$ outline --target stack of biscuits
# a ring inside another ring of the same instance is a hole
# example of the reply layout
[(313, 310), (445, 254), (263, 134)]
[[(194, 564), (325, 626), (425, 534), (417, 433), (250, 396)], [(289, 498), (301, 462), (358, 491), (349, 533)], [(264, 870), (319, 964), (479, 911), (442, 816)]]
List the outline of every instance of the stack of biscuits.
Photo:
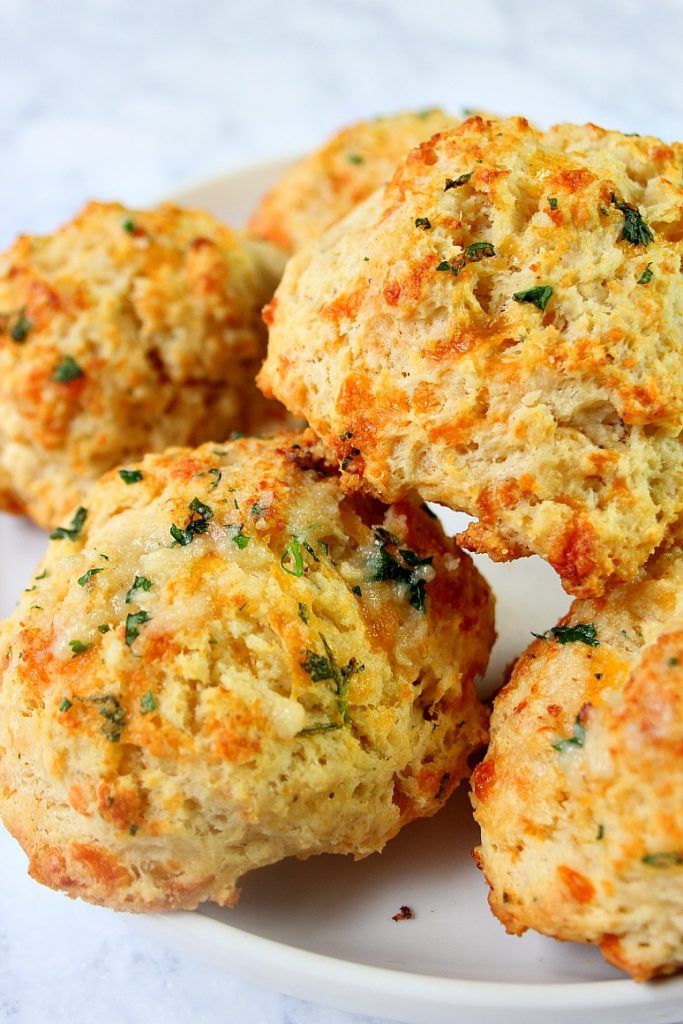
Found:
[[(236, 901), (246, 872), (289, 856), (378, 852), (410, 820), (435, 814), (461, 780), (469, 779), (482, 839), (474, 854), (490, 886), (489, 905), (508, 930), (596, 944), (608, 960), (641, 981), (683, 967), (683, 336), (683, 146), (585, 125), (539, 130), (520, 117), (471, 116), (465, 120), (434, 110), (382, 118), (346, 129), (288, 171), (238, 232), (205, 213), (166, 206), (146, 212), (95, 202), (51, 237), (21, 237), (0, 260), (0, 505), (51, 530), (47, 553), (0, 633), (0, 816), (25, 849), (36, 880), (116, 909), (143, 911)], [(533, 554), (547, 560), (575, 600), (568, 614), (523, 652), (490, 707), (476, 694), (495, 638), (493, 596), (467, 550), (504, 562)], [(474, 516), (464, 533), (449, 539), (427, 501)]]

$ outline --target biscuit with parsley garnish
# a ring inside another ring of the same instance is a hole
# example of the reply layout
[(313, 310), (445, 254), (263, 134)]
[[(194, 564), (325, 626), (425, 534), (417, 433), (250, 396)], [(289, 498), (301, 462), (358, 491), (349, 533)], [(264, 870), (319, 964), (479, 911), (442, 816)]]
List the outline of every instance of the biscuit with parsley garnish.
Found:
[(266, 315), (270, 323), (269, 353), (259, 383), (309, 423), (339, 454), (349, 485), (366, 487), (389, 502), (411, 492), (478, 517), (464, 536), (464, 544), (502, 561), (536, 552), (555, 566), (568, 592), (588, 596), (635, 575), (683, 508), (683, 381), (681, 260), (683, 256), (682, 146), (653, 139), (561, 126), (543, 135), (521, 118), (498, 120), (474, 117), (420, 145), (401, 162), (391, 180), (311, 246), (294, 255)]
[(678, 529), (674, 542), (654, 555), (634, 581), (614, 589), (605, 598), (575, 601), (568, 616), (558, 625), (540, 633), (517, 663), (510, 681), (494, 702), (489, 752), (473, 774), (473, 800), (483, 839), (475, 855), (491, 887), (489, 904), (509, 932), (518, 935), (531, 928), (556, 938), (598, 945), (608, 961), (640, 980), (675, 972), (683, 966), (683, 587), (683, 531)]
[(192, 907), (204, 899), (232, 905), (245, 872), (285, 857), (330, 852), (362, 857), (378, 850), (410, 820), (435, 813), (470, 769), (472, 756), (487, 739), (487, 715), (473, 684), (485, 669), (493, 637), (493, 601), (484, 580), (431, 514), (412, 499), (390, 506), (345, 492), (312, 435), (282, 434), (270, 440), (245, 439), (152, 455), (106, 475), (54, 535), (46, 557), (0, 636), (0, 816), (28, 853), (31, 874), (46, 885), (114, 908), (134, 910)]
[(167, 206), (136, 212), (114, 203), (90, 203), (70, 222), (49, 236), (21, 236), (0, 259), (0, 508), (29, 514), (42, 527), (53, 527), (77, 504), (100, 474), (120, 462), (172, 444), (195, 444), (236, 431), (262, 430), (273, 419), (282, 425), (286, 414), (278, 404), (264, 401), (253, 381), (265, 351), (265, 332), (259, 311), (279, 280), (285, 258), (277, 249), (225, 227), (209, 214)]

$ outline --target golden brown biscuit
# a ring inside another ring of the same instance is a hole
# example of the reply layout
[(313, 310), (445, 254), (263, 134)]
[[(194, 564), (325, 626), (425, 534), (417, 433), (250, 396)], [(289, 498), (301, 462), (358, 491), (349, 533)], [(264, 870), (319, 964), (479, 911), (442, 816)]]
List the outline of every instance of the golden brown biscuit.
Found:
[(93, 480), (117, 463), (172, 444), (197, 443), (238, 430), (259, 430), (264, 422), (285, 418), (281, 407), (264, 401), (255, 388), (254, 377), (265, 351), (265, 334), (260, 317), (261, 306), (272, 295), (285, 259), (278, 250), (227, 229), (208, 214), (165, 206), (146, 212), (128, 210), (118, 204), (89, 203), (75, 219), (50, 236), (22, 236), (0, 259), (0, 508), (26, 512), (43, 527), (52, 527), (83, 497)]
[(457, 123), (457, 119), (438, 109), (431, 109), (420, 112), (407, 112), (363, 121), (340, 130), (319, 149), (295, 163), (263, 199), (250, 219), (249, 228), (252, 232), (292, 252), (316, 238), (390, 178), (398, 161), (412, 149), (438, 131)]
[(587, 595), (634, 576), (683, 507), (683, 461), (680, 441), (683, 395), (681, 347), (683, 229), (680, 145), (561, 125), (544, 136), (522, 119), (494, 120), (475, 117), (417, 147), (399, 166), (392, 180), (313, 245), (293, 257), (267, 313), (271, 326), (268, 357), (260, 376), (260, 385), (306, 419), (348, 464), (346, 472), (390, 502), (415, 488), (422, 496), (479, 517), (464, 537), (465, 544), (501, 560), (536, 552), (553, 564), (570, 592)]
[(473, 774), (475, 815), (483, 831), (477, 858), (491, 886), (490, 906), (511, 933), (520, 934), (530, 927), (557, 938), (597, 944), (608, 961), (640, 980), (673, 972), (683, 967), (683, 547), (680, 529), (674, 545), (654, 555), (637, 579), (600, 599), (577, 601), (560, 625), (533, 643), (518, 662), (511, 680), (494, 703), (489, 753)]
[(238, 898), (238, 880), (249, 870), (288, 857), (335, 851), (362, 857), (381, 848), (408, 820), (433, 814), (468, 771), (468, 758), (486, 739), (486, 711), (475, 695), (474, 678), (484, 671), (493, 639), (493, 608), (488, 586), (432, 516), (411, 500), (390, 507), (342, 492), (336, 472), (325, 463), (312, 435), (283, 434), (276, 438), (170, 450), (106, 475), (88, 495), (88, 506), (63, 527), (0, 637), (0, 814), (29, 856), (31, 873), (38, 881), (91, 901), (130, 910), (190, 907), (207, 898), (229, 906)]

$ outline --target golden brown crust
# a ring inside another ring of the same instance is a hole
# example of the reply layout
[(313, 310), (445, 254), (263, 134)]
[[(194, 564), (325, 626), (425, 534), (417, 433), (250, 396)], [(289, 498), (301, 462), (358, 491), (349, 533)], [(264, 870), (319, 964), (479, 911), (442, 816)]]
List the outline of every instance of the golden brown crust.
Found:
[(570, 592), (588, 596), (634, 576), (679, 513), (683, 499), (683, 460), (680, 441), (683, 381), (679, 324), (683, 313), (680, 267), (683, 245), (682, 145), (563, 125), (541, 134), (521, 118), (498, 120), (474, 117), (418, 146), (399, 165), (392, 179), (313, 245), (292, 257), (269, 310), (269, 353), (260, 376), (261, 387), (304, 416), (343, 459), (349, 442), (357, 449), (353, 479), (390, 501), (414, 488), (426, 499), (466, 511), (480, 519), (464, 541), (501, 559), (535, 551), (552, 563)]
[(360, 122), (338, 131), (322, 147), (295, 163), (262, 200), (250, 219), (249, 231), (291, 252), (314, 240), (390, 178), (398, 161), (417, 145), (444, 128), (457, 123), (456, 119), (437, 109), (420, 112), (397, 114)]
[(533, 642), (518, 663), (510, 681), (494, 702), (489, 753), (473, 774), (473, 805), (483, 835), (476, 857), (490, 885), (490, 907), (509, 931), (519, 935), (529, 927), (559, 939), (597, 944), (609, 962), (641, 981), (678, 971), (683, 963), (683, 771), (683, 551), (679, 529), (672, 543), (653, 556), (636, 581), (616, 589), (600, 600), (577, 601), (555, 632)]
[(282, 254), (221, 225), (212, 216), (167, 205), (151, 211), (133, 211), (116, 204), (89, 203), (77, 217), (51, 236), (22, 236), (0, 259), (0, 504), (7, 511), (27, 511), (41, 526), (52, 527), (82, 496), (99, 475), (121, 461), (176, 443), (199, 443), (212, 436), (226, 436), (233, 430), (260, 430), (267, 420), (284, 421), (282, 407), (264, 400), (253, 384), (266, 347), (259, 309), (270, 297), (282, 271)]
[(194, 906), (207, 898), (228, 906), (237, 899), (239, 878), (249, 870), (285, 857), (335, 851), (362, 857), (380, 848), (409, 820), (434, 813), (469, 770), (468, 758), (486, 739), (486, 710), (476, 697), (474, 679), (484, 671), (494, 635), (491, 592), (470, 561), (413, 499), (388, 507), (364, 496), (345, 496), (320, 442), (310, 432), (169, 450), (107, 474), (88, 494), (86, 514), (65, 525), (0, 635), (0, 815), (28, 853), (32, 875), (45, 884), (117, 909), (139, 910)]

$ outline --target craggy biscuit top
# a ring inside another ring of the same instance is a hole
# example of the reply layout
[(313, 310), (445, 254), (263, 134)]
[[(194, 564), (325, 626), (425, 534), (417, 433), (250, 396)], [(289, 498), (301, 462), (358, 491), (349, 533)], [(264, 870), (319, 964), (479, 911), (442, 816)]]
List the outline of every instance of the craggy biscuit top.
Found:
[(309, 248), (293, 257), (266, 315), (270, 328), (269, 354), (260, 378), (261, 385), (307, 419), (342, 459), (357, 450), (347, 472), (389, 501), (414, 487), (425, 497), (478, 516), (465, 542), (500, 559), (536, 551), (552, 563), (571, 592), (599, 593), (607, 582), (631, 578), (680, 511), (683, 479), (680, 439), (683, 399), (681, 354), (683, 223), (682, 146), (597, 129), (560, 125), (543, 135), (521, 118), (498, 120), (475, 117), (424, 142), (400, 163), (391, 181)]
[(597, 600), (575, 602), (568, 616), (529, 646), (494, 705), (491, 746), (473, 777), (474, 804), (483, 839), (476, 856), (491, 886), (490, 906), (514, 934), (532, 928), (558, 938), (598, 944), (608, 960), (640, 980), (678, 970), (683, 963), (683, 771), (680, 763), (683, 740), (683, 553), (680, 529), (673, 543), (653, 557), (636, 580)]
[(0, 504), (9, 509), (27, 511), (47, 527), (79, 500), (90, 482), (119, 461), (174, 443), (195, 443), (255, 425), (268, 416), (268, 408), (254, 387), (253, 378), (265, 351), (265, 335), (260, 316), (261, 305), (271, 296), (282, 270), (283, 256), (276, 249), (226, 228), (208, 214), (165, 205), (150, 211), (131, 211), (118, 204), (89, 203), (77, 217), (50, 236), (21, 236), (0, 259)]
[(413, 148), (438, 131), (457, 123), (456, 119), (436, 108), (415, 113), (407, 112), (360, 122), (339, 131), (322, 147), (294, 164), (263, 199), (250, 219), (249, 228), (252, 232), (290, 251), (296, 250), (319, 236), (391, 177), (397, 162)]
[(369, 499), (345, 495), (312, 436), (289, 434), (269, 440), (243, 440), (151, 455), (108, 474), (90, 493), (87, 504), (55, 531), (47, 556), (3, 631), (0, 646), (0, 813), (29, 854), (32, 872), (40, 881), (97, 902), (132, 909), (193, 905), (205, 898), (234, 902), (238, 878), (251, 868), (293, 854), (348, 851), (360, 856), (380, 848), (407, 820), (434, 812), (468, 770), (468, 757), (484, 741), (486, 716), (472, 682), (484, 670), (493, 638), (492, 604), (486, 584), (433, 518), (410, 500), (389, 508)]

